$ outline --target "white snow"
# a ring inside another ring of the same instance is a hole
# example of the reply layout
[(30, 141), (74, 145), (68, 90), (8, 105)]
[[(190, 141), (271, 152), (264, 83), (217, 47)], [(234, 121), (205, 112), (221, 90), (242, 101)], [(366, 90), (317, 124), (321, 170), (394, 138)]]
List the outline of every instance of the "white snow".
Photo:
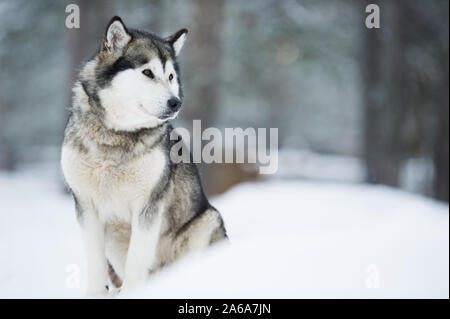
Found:
[[(123, 297), (152, 298), (399, 298), (449, 298), (449, 205), (423, 197), (381, 186), (276, 180), (271, 182), (241, 184), (211, 202), (223, 213), (230, 241), (188, 257), (156, 274), (145, 286), (123, 295)], [(78, 225), (76, 221), (72, 199), (64, 193), (58, 179), (34, 172), (11, 174), (0, 174), (0, 298), (83, 298), (86, 285), (86, 267)]]

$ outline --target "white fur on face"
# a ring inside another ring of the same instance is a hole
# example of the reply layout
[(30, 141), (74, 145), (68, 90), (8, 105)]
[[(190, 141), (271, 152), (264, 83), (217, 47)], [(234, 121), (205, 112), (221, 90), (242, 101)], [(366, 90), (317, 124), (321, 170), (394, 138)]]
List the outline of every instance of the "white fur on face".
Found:
[[(172, 61), (168, 60), (164, 69), (160, 59), (156, 58), (146, 64), (134, 69), (129, 69), (119, 72), (113, 79), (109, 86), (99, 91), (99, 95), (100, 101), (105, 110), (105, 124), (112, 129), (124, 131), (131, 131), (143, 128), (149, 128), (154, 127), (165, 121), (175, 118), (177, 113), (173, 114), (168, 118), (164, 118), (170, 110), (167, 106), (167, 102), (171, 97), (175, 97), (179, 98), (179, 87), (176, 73)], [(146, 76), (141, 72), (146, 69), (150, 69), (154, 75), (153, 79)], [(173, 74), (173, 80), (169, 80), (170, 74)]]

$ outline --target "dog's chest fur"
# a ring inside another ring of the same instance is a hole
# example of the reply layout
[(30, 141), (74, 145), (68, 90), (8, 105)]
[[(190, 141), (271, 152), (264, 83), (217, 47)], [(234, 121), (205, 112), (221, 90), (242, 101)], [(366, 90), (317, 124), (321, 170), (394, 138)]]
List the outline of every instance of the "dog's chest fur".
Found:
[(105, 158), (100, 151), (91, 149), (86, 153), (69, 144), (63, 147), (62, 156), (62, 166), (65, 179), (76, 196), (87, 205), (91, 205), (99, 215), (100, 219), (106, 222), (119, 219), (125, 222), (129, 222), (133, 213), (142, 211), (147, 204), (152, 190), (158, 182), (166, 164), (165, 154), (160, 148), (156, 147), (150, 150), (141, 152), (125, 160), (120, 160), (112, 158)]

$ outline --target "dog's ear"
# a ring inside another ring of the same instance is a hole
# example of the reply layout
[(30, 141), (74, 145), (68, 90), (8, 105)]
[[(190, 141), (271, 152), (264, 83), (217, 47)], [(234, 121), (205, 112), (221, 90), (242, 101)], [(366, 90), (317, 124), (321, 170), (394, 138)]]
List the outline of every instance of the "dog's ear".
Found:
[(165, 41), (169, 43), (172, 47), (177, 57), (183, 46), (188, 30), (186, 29), (181, 29), (172, 35), (166, 38)]
[(114, 16), (110, 21), (106, 30), (105, 35), (103, 42), (103, 49), (115, 56), (118, 56), (122, 54), (123, 49), (128, 43), (131, 39), (131, 35), (129, 34), (125, 25), (119, 16)]

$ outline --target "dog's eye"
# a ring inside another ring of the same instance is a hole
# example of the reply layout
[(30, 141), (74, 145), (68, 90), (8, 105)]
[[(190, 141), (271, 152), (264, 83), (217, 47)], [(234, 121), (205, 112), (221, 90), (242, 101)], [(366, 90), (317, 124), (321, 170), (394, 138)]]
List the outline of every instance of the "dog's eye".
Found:
[(169, 81), (172, 81), (174, 76), (172, 75), (174, 74), (170, 74), (169, 77)]
[(141, 72), (146, 76), (150, 78), (154, 78), (154, 74), (153, 73), (150, 69), (146, 69)]

